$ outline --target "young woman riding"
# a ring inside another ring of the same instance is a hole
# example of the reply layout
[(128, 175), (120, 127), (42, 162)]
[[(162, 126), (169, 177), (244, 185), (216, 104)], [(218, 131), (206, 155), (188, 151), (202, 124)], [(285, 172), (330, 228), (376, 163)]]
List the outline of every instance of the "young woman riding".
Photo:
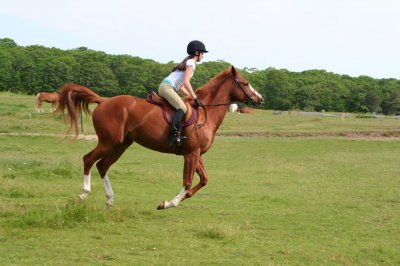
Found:
[(203, 58), (204, 53), (208, 52), (202, 42), (197, 40), (193, 40), (187, 46), (187, 50), (188, 56), (183, 61), (173, 68), (171, 72), (161, 83), (158, 91), (160, 96), (167, 100), (176, 110), (170, 129), (170, 136), (169, 145), (181, 145), (181, 140), (178, 133), (180, 129), (181, 121), (187, 111), (186, 105), (178, 94), (178, 90), (184, 94), (193, 98), (197, 106), (201, 106), (202, 104), (197, 98), (191, 85), (190, 80), (193, 75), (197, 62), (200, 62)]

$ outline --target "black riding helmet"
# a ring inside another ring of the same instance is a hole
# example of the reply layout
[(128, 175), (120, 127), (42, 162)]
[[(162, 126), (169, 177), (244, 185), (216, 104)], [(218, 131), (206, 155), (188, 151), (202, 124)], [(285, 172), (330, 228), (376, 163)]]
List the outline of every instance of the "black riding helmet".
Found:
[(189, 55), (196, 56), (196, 53), (197, 51), (206, 53), (208, 52), (205, 47), (205, 46), (202, 42), (197, 40), (194, 40), (190, 42), (187, 47), (187, 52)]

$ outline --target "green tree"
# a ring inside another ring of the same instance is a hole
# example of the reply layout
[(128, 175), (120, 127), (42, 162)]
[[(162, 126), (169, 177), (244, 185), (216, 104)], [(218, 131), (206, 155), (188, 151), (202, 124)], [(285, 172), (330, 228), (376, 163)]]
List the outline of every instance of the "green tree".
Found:
[(18, 46), (16, 42), (13, 40), (9, 38), (4, 38), (0, 39), (0, 47), (13, 48)]
[[(128, 55), (110, 55), (100, 51), (95, 51), (85, 47), (80, 47), (70, 50), (63, 50), (36, 45), (24, 47), (18, 46), (14, 40), (4, 37), (0, 42), (0, 90), (8, 90), (32, 94), (42, 91), (52, 91), (56, 90), (65, 83), (78, 83), (94, 90), (104, 96), (112, 96), (122, 94), (136, 95), (142, 97), (150, 90), (156, 90), (163, 78), (169, 74), (171, 70), (177, 63), (173, 62), (162, 64), (152, 60)], [(366, 76), (354, 78), (347, 75), (340, 75), (320, 70), (309, 70), (301, 72), (290, 72), (284, 69), (279, 70), (272, 68), (261, 70), (246, 67), (238, 70), (257, 90), (264, 95), (266, 102), (263, 108), (286, 110), (296, 108), (307, 110), (319, 110), (346, 112), (378, 112), (382, 111), (387, 114), (393, 114), (398, 112), (400, 81), (395, 79), (376, 79)], [(191, 81), (194, 89), (201, 87), (221, 71), (232, 65), (222, 60), (200, 63), (196, 69), (196, 74)]]
[(381, 109), (381, 105), (382, 101), (381, 98), (375, 90), (368, 90), (365, 97), (365, 104), (368, 109), (368, 111), (373, 112), (379, 112), (383, 109)]
[(309, 111), (314, 111), (315, 104), (317, 97), (316, 98), (315, 90), (310, 86), (305, 86), (296, 90), (295, 97), (296, 101), (295, 108), (298, 109)]
[(0, 63), (1, 61), (0, 68), (0, 90), (8, 90), (12, 88), (13, 75), (14, 71), (13, 66), (13, 57), (11, 53), (9, 51), (0, 49)]
[(399, 115), (400, 113), (400, 90), (398, 91), (393, 91), (388, 99), (384, 100), (382, 105), (383, 113), (387, 115)]
[(267, 108), (279, 110), (287, 110), (293, 108), (293, 99), (292, 99), (294, 95), (291, 90), (291, 87), (289, 83), (288, 78), (287, 71), (272, 69), (268, 71), (267, 75), (265, 88), (266, 98), (266, 104)]

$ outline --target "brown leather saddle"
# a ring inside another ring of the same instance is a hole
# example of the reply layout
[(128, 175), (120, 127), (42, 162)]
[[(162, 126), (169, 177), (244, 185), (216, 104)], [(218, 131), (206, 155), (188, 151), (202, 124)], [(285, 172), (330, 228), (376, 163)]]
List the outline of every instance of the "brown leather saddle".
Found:
[[(174, 107), (171, 106), (165, 99), (158, 95), (155, 91), (152, 91), (147, 94), (147, 101), (150, 103), (158, 105), (162, 107), (163, 112), (163, 116), (167, 123), (171, 124), (173, 118), (176, 111)], [(184, 99), (184, 102), (187, 108), (187, 111), (185, 115), (181, 124), (182, 128), (193, 124), (197, 122), (198, 116), (198, 110), (194, 108), (193, 108), (192, 104), (194, 104), (193, 100), (191, 101), (187, 99)]]

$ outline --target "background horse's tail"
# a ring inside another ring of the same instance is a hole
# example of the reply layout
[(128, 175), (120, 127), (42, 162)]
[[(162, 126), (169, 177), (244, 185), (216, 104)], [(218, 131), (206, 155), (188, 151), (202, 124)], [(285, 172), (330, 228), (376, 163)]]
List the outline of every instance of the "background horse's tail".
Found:
[(66, 84), (61, 87), (59, 94), (59, 103), (55, 112), (58, 113), (62, 113), (69, 122), (70, 126), (69, 131), (74, 127), (76, 136), (79, 136), (78, 117), (81, 109), (87, 114), (92, 114), (88, 106), (92, 103), (96, 103), (98, 104), (105, 99), (87, 88), (83, 86), (75, 84)]

